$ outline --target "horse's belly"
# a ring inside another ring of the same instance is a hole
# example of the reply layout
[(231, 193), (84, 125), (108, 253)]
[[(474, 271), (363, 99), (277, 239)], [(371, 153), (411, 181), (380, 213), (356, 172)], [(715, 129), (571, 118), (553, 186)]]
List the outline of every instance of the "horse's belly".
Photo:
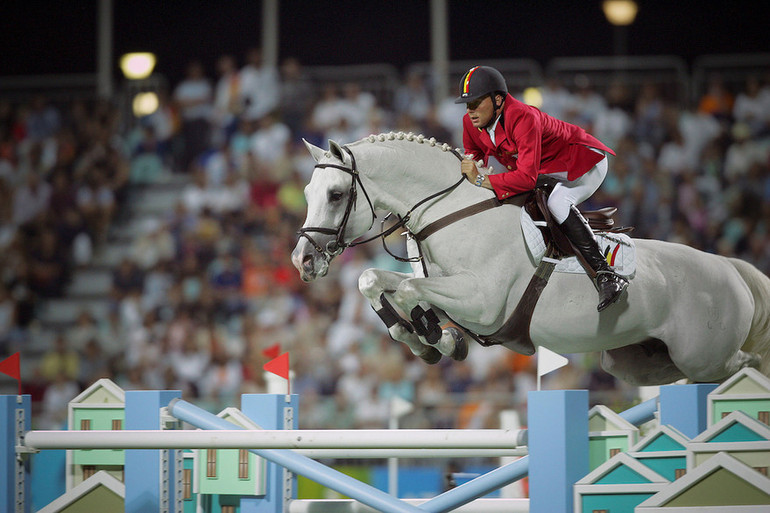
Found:
[(601, 313), (596, 312), (598, 293), (585, 275), (553, 275), (535, 310), (530, 331), (533, 342), (559, 352), (577, 352), (610, 349), (640, 342), (651, 337), (662, 340), (676, 352), (679, 341), (687, 339), (709, 344), (716, 340), (721, 345), (740, 345), (748, 331), (753, 314), (753, 299), (746, 285), (727, 260), (683, 246), (652, 241), (637, 241), (638, 263), (637, 274), (620, 300)]

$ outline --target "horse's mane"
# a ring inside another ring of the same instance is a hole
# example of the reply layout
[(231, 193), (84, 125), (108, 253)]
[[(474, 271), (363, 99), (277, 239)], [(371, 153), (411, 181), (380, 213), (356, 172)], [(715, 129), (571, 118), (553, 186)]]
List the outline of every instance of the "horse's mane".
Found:
[(439, 142), (433, 137), (428, 138), (422, 134), (415, 134), (411, 132), (405, 133), (401, 131), (397, 132), (392, 131), (387, 133), (373, 134), (363, 138), (352, 144), (367, 143), (372, 143), (392, 141), (405, 141), (414, 142), (418, 144), (425, 144), (431, 147), (435, 147), (445, 152), (454, 151), (462, 154), (462, 150), (458, 148), (453, 148), (450, 144)]

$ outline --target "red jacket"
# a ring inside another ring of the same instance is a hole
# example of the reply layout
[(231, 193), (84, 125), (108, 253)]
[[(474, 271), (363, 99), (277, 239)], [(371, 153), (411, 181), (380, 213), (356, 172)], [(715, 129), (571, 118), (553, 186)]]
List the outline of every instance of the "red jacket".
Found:
[(566, 172), (568, 180), (575, 180), (593, 168), (604, 156), (588, 148), (595, 148), (614, 155), (613, 151), (580, 127), (561, 121), (517, 100), (508, 94), (505, 101), (504, 111), (495, 129), (495, 146), (486, 130), (474, 128), (467, 113), (463, 118), (463, 142), (465, 154), (473, 154), (475, 160), (482, 159), (487, 166), (489, 156), (493, 156), (508, 169), (504, 172), (487, 176), (499, 199), (534, 189), (539, 174)]

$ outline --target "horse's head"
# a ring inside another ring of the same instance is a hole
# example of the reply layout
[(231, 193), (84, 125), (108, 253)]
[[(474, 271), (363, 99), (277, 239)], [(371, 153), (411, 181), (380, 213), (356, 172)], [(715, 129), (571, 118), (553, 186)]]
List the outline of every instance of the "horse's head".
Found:
[(311, 281), (326, 274), (331, 260), (342, 252), (352, 240), (362, 235), (371, 228), (374, 220), (374, 209), (364, 189), (356, 165), (355, 158), (348, 148), (330, 140), (328, 152), (305, 141), (306, 146), (317, 163), (310, 182), (304, 191), (308, 207), (307, 217), (303, 226), (299, 231), (299, 240), (292, 254), (292, 262), (299, 271), (303, 281)]

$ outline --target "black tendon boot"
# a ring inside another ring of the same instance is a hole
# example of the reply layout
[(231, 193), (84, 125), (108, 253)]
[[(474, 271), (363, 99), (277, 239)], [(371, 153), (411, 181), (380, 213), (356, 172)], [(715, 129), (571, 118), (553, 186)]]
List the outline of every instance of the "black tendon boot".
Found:
[(628, 281), (611, 270), (600, 249), (588, 224), (576, 207), (572, 206), (566, 220), (560, 225), (564, 233), (580, 253), (579, 260), (594, 281), (600, 299), (597, 310), (602, 311), (617, 300), (628, 285)]

